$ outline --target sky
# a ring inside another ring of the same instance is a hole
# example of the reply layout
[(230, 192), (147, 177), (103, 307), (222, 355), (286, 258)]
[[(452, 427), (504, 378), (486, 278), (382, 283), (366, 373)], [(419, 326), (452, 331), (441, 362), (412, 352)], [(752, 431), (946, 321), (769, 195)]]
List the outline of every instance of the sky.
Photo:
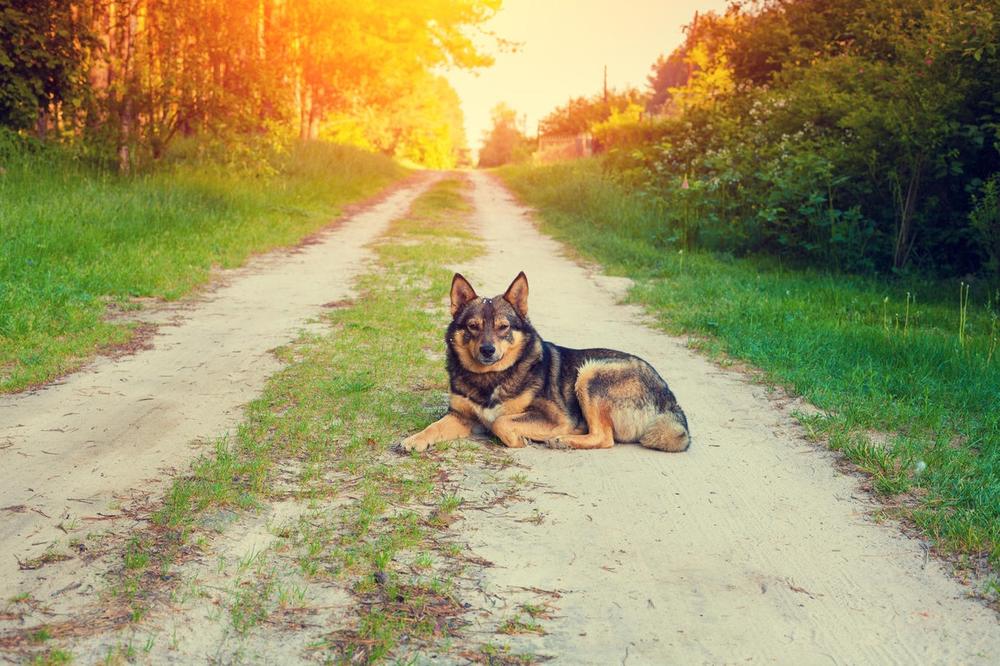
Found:
[(528, 134), (534, 134), (539, 120), (572, 97), (596, 94), (602, 90), (604, 65), (608, 65), (608, 88), (638, 87), (643, 90), (651, 67), (658, 55), (669, 53), (683, 41), (683, 26), (690, 22), (695, 12), (724, 11), (729, 0), (504, 0), (503, 8), (483, 27), (500, 37), (520, 44), (516, 52), (506, 53), (492, 49), (497, 61), (493, 66), (475, 71), (450, 71), (445, 74), (461, 99), (469, 145), (475, 151), (479, 148), (483, 134), (490, 126), (490, 110), (501, 101), (527, 117), (526, 128)]

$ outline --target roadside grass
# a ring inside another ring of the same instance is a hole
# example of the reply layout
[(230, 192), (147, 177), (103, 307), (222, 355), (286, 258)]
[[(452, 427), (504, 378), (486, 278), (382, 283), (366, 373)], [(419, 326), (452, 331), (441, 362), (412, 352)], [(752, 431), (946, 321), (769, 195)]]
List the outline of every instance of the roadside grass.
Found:
[(761, 369), (763, 380), (787, 387), (824, 411), (820, 414), (798, 416), (812, 437), (842, 451), (870, 476), (875, 491), (898, 499), (898, 515), (911, 519), (944, 551), (957, 554), (967, 565), (1000, 567), (1000, 326), (1000, 295), (974, 284), (970, 298), (958, 281), (944, 283), (911, 278), (884, 279), (784, 267), (779, 260), (742, 259), (705, 253), (684, 253), (662, 239), (670, 236), (651, 205), (605, 178), (596, 159), (542, 167), (520, 166), (501, 169), (500, 175), (526, 203), (538, 208), (543, 229), (614, 272), (638, 280), (629, 297), (647, 307), (667, 331), (695, 336), (690, 343), (720, 360), (738, 359)]
[[(196, 588), (185, 590), (184, 562), (205, 558), (220, 516), (263, 508), (270, 502), (294, 500), (300, 504), (292, 520), (270, 530), (277, 540), (265, 551), (246, 554), (233, 571), (220, 559), (217, 570), (230, 576), (217, 617), (241, 637), (251, 636), (263, 625), (280, 626), (282, 613), (305, 608), (316, 589), (345, 588), (357, 602), (355, 618), (339, 618), (321, 635), (300, 646), (312, 658), (340, 663), (372, 663), (394, 658), (404, 644), (408, 659), (426, 648), (440, 655), (456, 648), (469, 606), (460, 600), (456, 582), (469, 566), (483, 565), (466, 555), (466, 545), (448, 530), (467, 506), (451, 476), (470, 463), (498, 473), (514, 464), (505, 449), (464, 441), (441, 444), (425, 454), (403, 456), (389, 450), (394, 444), (439, 416), (446, 403), (447, 379), (443, 365), (442, 340), (451, 272), (441, 266), (466, 261), (481, 251), (480, 244), (463, 224), (470, 207), (464, 198), (465, 179), (447, 178), (432, 186), (374, 247), (380, 267), (357, 282), (358, 297), (323, 316), (332, 325), (329, 335), (308, 335), (278, 352), (290, 364), (270, 379), (261, 397), (248, 406), (244, 423), (172, 485), (148, 527), (120, 545), (120, 565), (111, 597), (101, 604), (98, 632), (137, 623), (160, 604), (199, 595)], [(521, 482), (513, 481), (493, 501), (504, 502), (514, 499)], [(68, 627), (53, 626), (53, 637), (74, 635)], [(517, 663), (532, 663), (526, 654)]]
[(295, 243), (338, 216), (344, 205), (370, 196), (407, 173), (390, 159), (348, 147), (316, 142), (292, 144), (283, 150), (273, 148), (248, 169), (195, 157), (195, 147), (183, 145), (153, 173), (124, 178), (82, 163), (65, 150), (28, 143), (9, 133), (0, 132), (0, 339), (0, 393), (15, 391), (50, 380), (75, 368), (95, 354), (130, 340), (136, 325), (108, 319), (108, 311), (136, 309), (135, 297), (177, 299), (207, 281), (213, 268), (240, 266), (251, 254)]

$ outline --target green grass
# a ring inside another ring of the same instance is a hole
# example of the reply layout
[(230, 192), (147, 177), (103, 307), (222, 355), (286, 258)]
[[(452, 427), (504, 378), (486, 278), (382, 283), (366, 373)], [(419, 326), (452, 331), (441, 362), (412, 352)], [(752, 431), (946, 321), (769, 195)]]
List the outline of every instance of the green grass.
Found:
[[(522, 166), (502, 170), (502, 176), (526, 203), (539, 208), (544, 229), (615, 272), (638, 279), (630, 298), (647, 306), (668, 331), (695, 335), (694, 343), (719, 358), (740, 359), (762, 370), (764, 380), (788, 387), (825, 411), (825, 415), (801, 417), (814, 436), (843, 451), (872, 476), (874, 489), (889, 495), (909, 493), (917, 500), (902, 510), (945, 549), (1000, 566), (1000, 352), (997, 348), (1000, 295), (974, 284), (967, 308), (960, 308), (960, 281), (942, 283), (910, 278), (882, 279), (789, 268), (776, 259), (741, 259), (704, 253), (685, 254), (661, 239), (669, 237), (654, 207), (637, 195), (630, 195), (602, 175), (600, 162), (595, 160), (541, 167)], [(872, 437), (872, 430), (889, 434), (888, 438)]]
[(387, 158), (351, 148), (315, 142), (294, 144), (286, 150), (263, 148), (252, 168), (239, 168), (196, 157), (196, 146), (180, 144), (176, 153), (153, 173), (125, 178), (84, 165), (61, 149), (27, 144), (10, 134), (0, 132), (0, 369), (0, 392), (14, 391), (46, 381), (71, 370), (102, 349), (128, 341), (133, 327), (107, 320), (108, 307), (134, 308), (134, 297), (177, 299), (208, 280), (212, 268), (238, 266), (254, 253), (294, 243), (336, 217), (345, 204), (368, 197), (406, 173)]
[(518, 615), (504, 621), (499, 627), (497, 631), (499, 633), (511, 635), (530, 633), (541, 635), (546, 633), (541, 624), (530, 618), (525, 619)]
[(35, 656), (31, 661), (32, 666), (58, 666), (72, 663), (73, 659), (72, 654), (66, 650), (55, 649), (48, 652)]

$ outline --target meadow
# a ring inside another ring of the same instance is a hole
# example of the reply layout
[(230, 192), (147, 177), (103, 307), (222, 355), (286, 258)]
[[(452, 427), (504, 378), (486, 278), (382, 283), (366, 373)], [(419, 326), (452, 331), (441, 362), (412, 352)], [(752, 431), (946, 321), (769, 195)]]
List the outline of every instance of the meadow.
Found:
[(239, 266), (253, 254), (293, 244), (335, 219), (347, 204), (369, 197), (408, 172), (387, 157), (344, 146), (314, 142), (249, 146), (242, 155), (239, 145), (209, 147), (180, 140), (154, 170), (130, 176), (120, 175), (64, 147), (27, 140), (11, 132), (0, 132), (0, 381), (0, 392), (16, 391), (51, 380), (73, 370), (96, 354), (129, 342), (136, 326), (111, 320), (108, 312), (142, 307), (137, 299), (177, 299), (208, 282), (214, 269)]
[(937, 546), (971, 565), (1000, 565), (1000, 294), (982, 282), (942, 281), (914, 276), (866, 276), (787, 264), (781, 256), (750, 258), (721, 253), (681, 250), (666, 234), (662, 203), (626, 190), (606, 176), (598, 159), (538, 167), (527, 165), (504, 167), (500, 175), (526, 203), (538, 208), (543, 230), (570, 244), (586, 257), (603, 263), (610, 272), (637, 280), (629, 298), (645, 306), (669, 332), (688, 335), (691, 343), (724, 363), (739, 361), (750, 365), (760, 379), (799, 394), (822, 411), (798, 416), (811, 437), (843, 452), (870, 476), (873, 489), (891, 500), (887, 513), (912, 520), (930, 535)]

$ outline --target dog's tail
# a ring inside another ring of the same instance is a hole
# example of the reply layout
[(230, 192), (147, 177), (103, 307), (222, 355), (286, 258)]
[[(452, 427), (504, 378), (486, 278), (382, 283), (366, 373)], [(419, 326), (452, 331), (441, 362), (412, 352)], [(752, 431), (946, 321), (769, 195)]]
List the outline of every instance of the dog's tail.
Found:
[(674, 402), (672, 407), (654, 419), (640, 439), (641, 445), (648, 448), (671, 452), (682, 452), (689, 448), (691, 441), (686, 416), (678, 404)]

